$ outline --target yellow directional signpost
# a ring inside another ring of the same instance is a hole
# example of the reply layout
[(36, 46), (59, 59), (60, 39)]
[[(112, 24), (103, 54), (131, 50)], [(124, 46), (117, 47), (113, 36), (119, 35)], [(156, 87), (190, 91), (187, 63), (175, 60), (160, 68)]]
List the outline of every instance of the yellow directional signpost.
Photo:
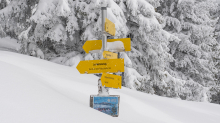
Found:
[[(115, 26), (115, 24), (108, 19), (107, 18), (107, 7), (103, 7), (101, 8), (102, 22), (102, 40), (92, 40), (86, 41), (86, 42), (83, 46), (83, 48), (87, 54), (91, 51), (96, 50), (101, 51), (104, 59), (100, 60), (92, 60), (80, 61), (76, 68), (77, 68), (80, 73), (83, 74), (91, 74), (102, 73), (102, 77), (101, 78), (98, 82), (98, 90), (99, 94), (97, 95), (90, 95), (90, 107), (91, 107), (102, 112), (110, 115), (114, 117), (118, 117), (119, 111), (119, 104), (120, 96), (118, 95), (109, 95), (108, 87), (109, 88), (114, 88), (118, 89), (119, 87), (121, 90), (122, 77), (117, 75), (109, 74), (107, 73), (111, 73), (124, 72), (124, 59), (118, 59), (117, 53), (108, 52), (111, 50), (112, 49), (108, 49), (109, 51), (106, 51), (107, 47), (107, 42), (114, 42), (119, 41), (123, 42), (125, 50), (126, 51), (130, 51), (131, 49), (131, 42), (130, 38), (114, 39), (107, 39), (107, 35), (111, 34), (109, 35), (115, 36), (116, 31)], [(120, 52), (118, 48), (114, 47), (117, 50), (113, 52)], [(109, 105), (102, 105), (104, 104), (111, 104)], [(122, 48), (121, 52), (124, 49)], [(117, 44), (118, 46), (118, 43), (114, 43)]]
[(116, 31), (115, 26), (115, 24), (106, 18), (105, 19), (105, 31), (110, 34), (110, 35), (115, 36)]
[(106, 59), (117, 59), (118, 57), (117, 53), (107, 52), (109, 51), (104, 51), (103, 53), (103, 57)]
[(122, 77), (120, 76), (111, 74), (103, 73), (101, 78), (102, 86), (112, 88), (120, 88), (121, 90), (121, 81)]
[(78, 67), (76, 67), (81, 74), (86, 74), (84, 73), (88, 74), (103, 73), (108, 73), (106, 72), (113, 73), (120, 72), (124, 72), (124, 59), (112, 59), (108, 60), (105, 59), (101, 60), (92, 60), (80, 61), (80, 63), (76, 66)]
[[(83, 46), (84, 51), (87, 53), (89, 53), (89, 51), (96, 50), (101, 50), (102, 46), (102, 40), (88, 40), (90, 41), (86, 41), (86, 42)], [(107, 39), (107, 42), (112, 42), (119, 41), (123, 42), (125, 50), (126, 51), (130, 51), (131, 49), (131, 42), (130, 38), (124, 38), (120, 39)]]

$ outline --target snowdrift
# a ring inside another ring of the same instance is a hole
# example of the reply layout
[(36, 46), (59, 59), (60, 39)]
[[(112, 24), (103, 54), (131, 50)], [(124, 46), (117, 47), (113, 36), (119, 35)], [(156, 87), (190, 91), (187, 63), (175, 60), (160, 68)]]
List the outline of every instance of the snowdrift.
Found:
[(115, 118), (95, 110), (89, 107), (89, 95), (97, 94), (98, 89), (97, 85), (98, 77), (91, 75), (81, 75), (75, 68), (61, 65), (36, 58), (0, 50), (0, 122), (3, 123), (76, 123), (219, 123), (220, 119), (220, 105), (208, 103), (186, 101), (157, 96), (139, 92), (125, 88), (120, 90), (110, 89), (110, 95), (120, 95), (119, 117)]

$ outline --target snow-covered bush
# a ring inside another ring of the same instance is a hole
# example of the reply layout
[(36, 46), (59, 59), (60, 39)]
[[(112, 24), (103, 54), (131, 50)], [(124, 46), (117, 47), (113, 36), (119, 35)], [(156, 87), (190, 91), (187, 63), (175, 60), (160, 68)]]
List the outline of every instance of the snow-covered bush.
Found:
[(3, 29), (1, 25), (0, 26), (0, 37), (2, 38), (6, 37), (6, 34)]
[(36, 44), (32, 42), (28, 42), (27, 47), (28, 51), (27, 52), (30, 56), (34, 56), (38, 58), (44, 59), (44, 54), (40, 48), (38, 48)]
[(67, 66), (71, 66), (76, 67), (81, 60), (84, 60), (83, 55), (82, 56), (79, 52), (75, 51), (71, 51), (73, 52), (70, 52), (62, 56), (51, 59), (50, 61), (55, 63), (62, 64)]

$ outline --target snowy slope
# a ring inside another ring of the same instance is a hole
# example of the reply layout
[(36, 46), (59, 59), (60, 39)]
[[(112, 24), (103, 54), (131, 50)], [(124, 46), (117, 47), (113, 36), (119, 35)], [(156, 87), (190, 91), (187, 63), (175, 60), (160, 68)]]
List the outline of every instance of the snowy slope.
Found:
[(120, 90), (110, 90), (110, 95), (121, 95), (119, 114), (119, 117), (116, 118), (97, 111), (89, 107), (89, 96), (93, 94), (97, 94), (97, 77), (93, 75), (82, 75), (74, 68), (60, 65), (33, 57), (23, 55), (4, 51), (0, 51), (0, 122), (3, 123), (220, 123), (220, 105), (207, 103), (185, 101), (156, 96), (143, 93), (124, 88)]
[(0, 38), (0, 50), (10, 51), (17, 52), (19, 50), (20, 46), (20, 44), (16, 42), (18, 41), (9, 37), (4, 37), (6, 38)]

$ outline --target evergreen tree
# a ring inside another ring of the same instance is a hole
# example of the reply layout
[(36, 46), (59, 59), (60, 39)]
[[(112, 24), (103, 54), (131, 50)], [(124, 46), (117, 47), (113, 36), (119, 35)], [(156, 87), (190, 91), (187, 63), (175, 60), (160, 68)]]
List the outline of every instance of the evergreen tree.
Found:
[[(35, 1), (29, 0), (5, 0), (1, 1), (4, 2), (4, 8), (0, 10), (0, 20), (1, 18), (0, 27), (0, 31), (2, 26), (3, 32), (4, 30), (5, 35), (9, 36), (12, 38), (18, 39), (19, 37), (23, 37), (18, 41), (22, 44), (21, 47), (20, 52), (22, 53), (26, 53), (27, 51), (27, 45), (28, 39), (27, 35), (32, 32), (33, 32), (34, 26), (32, 22), (31, 24), (30, 17), (31, 17), (34, 10), (34, 5), (35, 7), (38, 2), (38, 0), (33, 0)], [(25, 36), (21, 36), (24, 34), (25, 34)]]
[(29, 28), (31, 24), (30, 20), (29, 19), (32, 14), (33, 10), (33, 6), (35, 6), (38, 1), (38, 0), (33, 1), (29, 0), (4, 0), (0, 1), (3, 2), (5, 6), (1, 9), (0, 14), (1, 21), (0, 23), (3, 29), (6, 33), (8, 35), (11, 37), (17, 38), (20, 33), (25, 30)]
[[(189, 89), (190, 93), (189, 94), (185, 93), (184, 96), (187, 100), (194, 100), (201, 101), (205, 99), (207, 94), (210, 102), (210, 96), (207, 91), (206, 87), (212, 87), (218, 85), (219, 81), (217, 80), (216, 75), (219, 72), (216, 68), (215, 54), (219, 51), (219, 44), (216, 40), (214, 36), (215, 26), (217, 22), (218, 18), (215, 18), (214, 15), (216, 13), (217, 7), (215, 1), (211, 0), (191, 0), (193, 1), (185, 0), (163, 0), (160, 7), (157, 8), (157, 11), (162, 14), (166, 21), (164, 25), (164, 29), (172, 33), (173, 33), (181, 39), (180, 43), (178, 44), (174, 42), (170, 44), (171, 53), (174, 57), (175, 61), (171, 63), (171, 68), (178, 73), (179, 78), (189, 83), (184, 85)], [(197, 91), (192, 91), (194, 87)]]
[[(170, 53), (170, 49), (168, 47), (171, 42), (179, 43), (179, 39), (173, 35), (163, 30), (164, 21), (162, 17), (159, 13), (155, 12), (155, 8), (159, 6), (158, 1), (154, 1), (134, 0), (115, 0), (116, 3), (123, 9), (125, 16), (128, 21), (127, 25), (129, 29), (129, 37), (132, 37), (132, 51), (127, 54), (131, 59), (132, 63), (132, 67), (138, 71), (142, 75), (146, 78), (139, 79), (141, 78), (133, 79), (135, 82), (136, 80), (134, 87), (139, 90), (150, 93), (160, 95), (174, 97), (178, 97), (182, 87), (183, 82), (179, 79), (174, 78), (172, 74), (172, 70), (168, 68), (170, 68), (170, 64), (174, 59)], [(129, 82), (133, 77), (128, 75), (124, 78), (128, 78), (130, 79), (125, 81)], [(134, 72), (130, 72), (134, 75), (139, 76)], [(139, 26), (133, 26), (135, 22)], [(138, 82), (137, 80), (143, 80)]]

